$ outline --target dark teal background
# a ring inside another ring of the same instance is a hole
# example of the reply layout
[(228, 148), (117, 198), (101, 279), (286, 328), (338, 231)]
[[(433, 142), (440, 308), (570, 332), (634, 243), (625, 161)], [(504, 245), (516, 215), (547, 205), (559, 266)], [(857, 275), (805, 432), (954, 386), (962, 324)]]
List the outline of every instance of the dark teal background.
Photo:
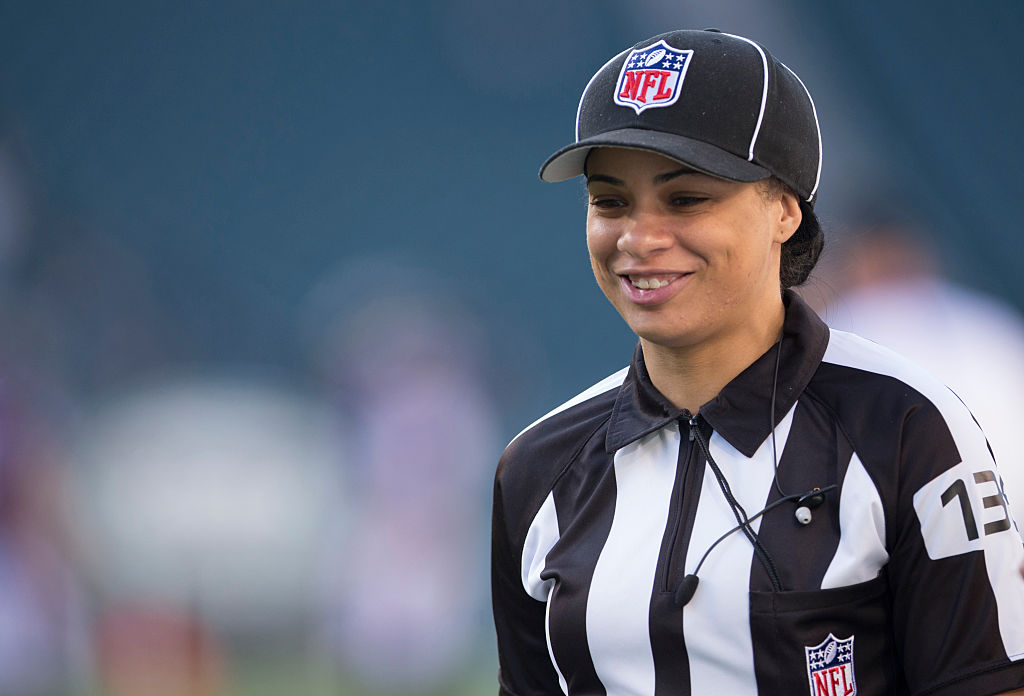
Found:
[[(535, 172), (547, 154), (571, 139), (577, 96), (593, 71), (628, 44), (670, 27), (714, 25), (759, 39), (802, 76), (819, 104), (826, 156), (818, 210), (840, 235), (845, 211), (907, 200), (922, 212), (955, 276), (1024, 306), (1018, 206), (1024, 192), (1019, 121), (1023, 111), (1018, 37), (1024, 15), (1020, 2), (723, 3), (714, 7), (683, 3), (618, 3), (602, 0), (511, 4), (456, 2), (49, 2), (0, 4), (0, 132), (24, 164), (36, 208), (30, 236), (5, 261), (8, 298), (43, 287), (54, 259), (113, 249), (115, 272), (102, 271), (105, 254), (66, 262), (90, 274), (80, 288), (50, 287), (45, 292), (76, 305), (52, 357), (77, 390), (90, 394), (167, 366), (256, 364), (301, 380), (309, 362), (302, 329), (302, 310), (316, 283), (355, 258), (420, 268), (448, 284), (485, 323), (494, 357), (493, 378), (510, 395), (507, 429), (625, 363), (634, 342), (591, 283), (584, 245), (582, 191), (577, 184), (542, 185)], [(161, 348), (122, 362), (122, 370), (100, 369), (91, 357), (104, 354), (97, 325), (132, 324)], [(119, 290), (119, 272), (145, 279), (147, 305)]]

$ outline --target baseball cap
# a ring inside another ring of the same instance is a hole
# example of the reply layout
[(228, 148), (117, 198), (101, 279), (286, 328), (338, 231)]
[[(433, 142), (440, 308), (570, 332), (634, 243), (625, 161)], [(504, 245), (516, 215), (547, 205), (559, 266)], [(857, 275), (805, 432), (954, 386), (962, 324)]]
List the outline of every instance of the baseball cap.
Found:
[(815, 108), (810, 94), (798, 76), (758, 44), (747, 38), (712, 30), (676, 30), (642, 41), (611, 59), (591, 78), (579, 102), (575, 141), (552, 154), (540, 169), (540, 179), (555, 183), (582, 174), (587, 154), (595, 147), (622, 147), (651, 151), (668, 157), (709, 175), (738, 182), (752, 182), (775, 176), (810, 203), (817, 191), (821, 165), (821, 139)]

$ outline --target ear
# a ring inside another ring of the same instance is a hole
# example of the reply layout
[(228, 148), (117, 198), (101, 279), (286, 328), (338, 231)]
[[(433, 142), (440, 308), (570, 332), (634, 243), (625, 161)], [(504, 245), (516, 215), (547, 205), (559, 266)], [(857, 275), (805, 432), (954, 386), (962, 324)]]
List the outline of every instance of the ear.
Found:
[(781, 244), (789, 240), (795, 233), (802, 221), (802, 213), (797, 195), (787, 190), (782, 190), (778, 194), (777, 208), (778, 212), (776, 232), (776, 240)]

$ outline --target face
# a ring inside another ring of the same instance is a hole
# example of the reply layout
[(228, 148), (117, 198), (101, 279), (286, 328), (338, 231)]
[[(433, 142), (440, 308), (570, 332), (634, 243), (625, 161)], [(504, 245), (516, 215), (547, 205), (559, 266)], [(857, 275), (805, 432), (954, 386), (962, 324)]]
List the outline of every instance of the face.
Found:
[(767, 318), (781, 318), (782, 310), (779, 275), (780, 245), (794, 233), (800, 221), (799, 203), (791, 193), (768, 195), (762, 183), (736, 183), (698, 173), (673, 160), (649, 152), (617, 148), (601, 148), (592, 152), (587, 162), (588, 207), (587, 237), (593, 270), (599, 286), (629, 325), (645, 341), (675, 349), (743, 338), (744, 334), (763, 325)]

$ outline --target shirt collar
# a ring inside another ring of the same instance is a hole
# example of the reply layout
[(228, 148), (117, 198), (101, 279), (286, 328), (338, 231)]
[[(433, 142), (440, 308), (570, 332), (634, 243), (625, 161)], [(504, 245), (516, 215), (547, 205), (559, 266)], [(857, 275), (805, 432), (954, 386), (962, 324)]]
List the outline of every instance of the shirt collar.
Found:
[[(825, 353), (829, 336), (828, 327), (796, 293), (786, 289), (783, 297), (786, 312), (781, 343), (777, 343), (723, 388), (719, 394), (700, 408), (699, 413), (723, 438), (747, 457), (751, 457), (797, 400), (811, 379)], [(619, 391), (611, 415), (606, 438), (606, 450), (611, 453), (648, 434), (689, 415), (669, 402), (652, 384), (645, 365), (641, 348), (638, 344), (626, 378)], [(769, 425), (776, 355), (781, 345), (774, 417)]]

